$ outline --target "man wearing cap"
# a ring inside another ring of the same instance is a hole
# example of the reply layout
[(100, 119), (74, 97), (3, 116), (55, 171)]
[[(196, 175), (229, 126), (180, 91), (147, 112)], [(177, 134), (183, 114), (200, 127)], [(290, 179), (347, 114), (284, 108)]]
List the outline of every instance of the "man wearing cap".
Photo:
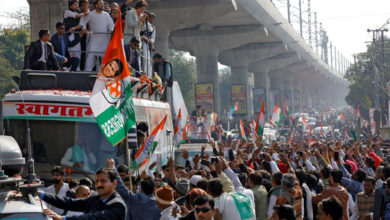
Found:
[(186, 196), (190, 188), (190, 186), (189, 188), (190, 182), (186, 179), (180, 179), (176, 182), (175, 187), (175, 203), (179, 205), (179, 206), (183, 206), (184, 205), (186, 200)]
[(202, 178), (200, 175), (193, 175), (190, 179), (190, 187), (191, 189), (196, 187), (198, 182), (203, 179)]
[(116, 174), (116, 179), (118, 183), (116, 190), (123, 199), (126, 204), (128, 211), (126, 218), (126, 220), (151, 219), (160, 219), (160, 210), (157, 206), (155, 197), (152, 195), (155, 191), (155, 185), (154, 181), (151, 177), (147, 177), (143, 179), (140, 183), (140, 191), (135, 194), (128, 189), (123, 182), (118, 172), (115, 167), (115, 161), (111, 158), (107, 160), (107, 167), (115, 170)]
[(172, 216), (172, 209), (177, 207), (175, 206), (177, 206), (175, 202), (174, 201), (174, 195), (173, 190), (170, 186), (166, 185), (157, 190), (155, 195), (156, 199), (156, 202), (158, 207), (161, 211), (161, 215), (160, 220), (171, 220)]

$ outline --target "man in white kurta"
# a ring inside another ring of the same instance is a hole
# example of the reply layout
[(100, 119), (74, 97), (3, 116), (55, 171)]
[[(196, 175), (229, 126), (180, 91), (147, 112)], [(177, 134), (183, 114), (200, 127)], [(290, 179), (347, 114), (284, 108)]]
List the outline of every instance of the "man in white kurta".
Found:
[[(66, 193), (69, 189), (69, 185), (68, 184), (64, 182), (64, 172), (60, 166), (57, 166), (53, 168), (51, 172), (52, 176), (52, 180), (53, 184), (50, 186), (42, 190), (49, 193), (51, 193), (60, 197), (66, 197)], [(61, 209), (53, 206), (52, 205), (48, 205), (48, 208), (60, 215), (61, 214), (62, 214), (64, 210)]]
[(111, 34), (114, 28), (114, 24), (112, 19), (107, 12), (103, 11), (104, 7), (103, 0), (99, 0), (95, 5), (95, 10), (91, 12), (80, 20), (80, 24), (83, 25), (83, 30), (86, 30), (88, 23), (90, 28), (91, 34), (89, 42), (87, 46), (87, 56), (85, 70), (91, 72), (96, 63), (96, 70), (99, 71), (101, 61), (103, 58), (109, 42)]
[(152, 78), (153, 74), (152, 64), (151, 49), (152, 48), (155, 41), (156, 33), (155, 28), (152, 24), (155, 18), (155, 14), (149, 14), (148, 17), (147, 22), (145, 22), (143, 26), (142, 31), (145, 35), (141, 36), (142, 42), (142, 70), (146, 73), (149, 78)]

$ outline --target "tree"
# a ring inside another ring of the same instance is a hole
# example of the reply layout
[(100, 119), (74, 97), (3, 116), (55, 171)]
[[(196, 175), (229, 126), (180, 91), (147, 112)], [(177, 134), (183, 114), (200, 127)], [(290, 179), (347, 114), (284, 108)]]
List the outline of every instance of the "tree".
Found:
[(194, 84), (196, 81), (196, 67), (194, 58), (186, 57), (185, 53), (180, 51), (171, 51), (169, 61), (171, 62), (173, 70), (174, 80), (178, 82), (187, 108), (190, 113), (195, 107), (195, 95)]
[(2, 26), (0, 33), (0, 101), (6, 93), (10, 92), (11, 89), (17, 87), (16, 83), (12, 80), (11, 76), (18, 76), (20, 71), (23, 67), (24, 57), (24, 47), (30, 43), (30, 26), (29, 13), (28, 8), (19, 8), (14, 11), (6, 13), (10, 21), (7, 26)]
[(12, 67), (19, 70), (23, 69), (24, 55), (24, 48), (30, 41), (30, 29), (3, 29), (0, 35), (0, 56), (8, 60)]
[[(387, 103), (389, 99), (389, 95), (386, 86), (386, 82), (388, 82), (390, 78), (390, 57), (388, 54), (384, 53), (384, 65), (382, 65), (382, 54), (380, 50), (380, 41), (376, 45), (377, 49), (376, 54), (373, 54), (372, 45), (368, 46), (366, 51), (355, 55), (355, 63), (351, 65), (344, 76), (350, 83), (349, 88), (349, 92), (345, 99), (346, 99), (347, 103), (355, 108), (358, 104), (363, 118), (368, 119), (369, 117), (369, 108), (374, 108), (375, 89), (374, 84), (374, 66), (379, 74), (379, 87), (380, 105), (383, 113), (387, 112)], [(386, 41), (384, 47), (389, 49), (390, 45), (390, 42)], [(387, 116), (383, 115), (384, 120)]]
[(15, 82), (13, 81), (11, 77), (13, 76), (17, 76), (19, 74), (17, 70), (10, 64), (8, 60), (2, 57), (0, 57), (0, 101), (1, 101), (5, 94), (9, 93), (13, 88), (17, 88), (17, 86)]

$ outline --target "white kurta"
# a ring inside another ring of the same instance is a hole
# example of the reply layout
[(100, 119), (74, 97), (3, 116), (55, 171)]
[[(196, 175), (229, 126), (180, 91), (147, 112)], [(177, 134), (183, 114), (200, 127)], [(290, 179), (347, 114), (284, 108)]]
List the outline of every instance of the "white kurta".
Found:
[[(52, 185), (48, 187), (43, 189), (44, 192), (50, 193), (56, 195), (60, 197), (66, 197), (66, 192), (69, 191), (69, 185), (67, 183), (63, 183), (63, 185), (58, 193), (59, 194), (56, 194), (54, 185)], [(48, 208), (52, 210), (58, 214), (62, 214), (64, 210), (57, 208), (56, 207), (49, 204), (48, 203)]]
[(125, 19), (124, 36), (124, 44), (129, 44), (131, 39), (135, 36), (141, 43), (140, 34), (143, 24), (139, 24), (139, 18), (143, 16), (143, 12), (139, 17), (137, 14), (135, 9), (132, 9), (126, 13)]
[[(100, 13), (95, 11), (91, 11), (88, 15), (84, 17), (80, 20), (80, 24), (83, 25), (83, 29), (86, 29), (88, 23), (90, 28), (90, 38), (89, 42), (87, 46), (87, 56), (86, 71), (91, 71), (93, 67), (95, 62), (95, 58), (98, 57), (103, 58), (109, 42), (110, 38), (110, 32), (112, 32), (114, 28), (114, 23), (112, 19), (108, 13), (104, 11)], [(97, 64), (100, 66), (100, 63)]]
[[(142, 70), (146, 73), (149, 78), (152, 78), (153, 71), (152, 68), (152, 61), (151, 52), (149, 49), (149, 43), (142, 41)], [(155, 42), (156, 31), (153, 25), (149, 23), (144, 23), (142, 31), (143, 31), (147, 30), (152, 33), (150, 37), (151, 44)]]
[[(85, 171), (94, 172), (94, 171), (91, 166), (90, 168), (90, 162), (92, 165), (96, 164), (97, 161), (95, 155), (91, 152), (88, 153), (83, 150), (82, 151), (83, 156), (84, 162), (83, 160), (83, 165), (82, 169)], [(61, 165), (72, 167), (74, 163), (72, 160), (73, 151), (72, 149), (74, 148), (70, 147), (69, 147), (64, 155), (61, 160)]]

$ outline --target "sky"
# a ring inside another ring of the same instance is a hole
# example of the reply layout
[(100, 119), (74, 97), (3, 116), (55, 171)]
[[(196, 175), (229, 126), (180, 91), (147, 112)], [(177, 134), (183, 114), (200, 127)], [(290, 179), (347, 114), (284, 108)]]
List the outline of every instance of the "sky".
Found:
[[(390, 0), (311, 0), (311, 8), (312, 12), (317, 12), (318, 21), (323, 23), (323, 27), (327, 31), (329, 38), (333, 45), (351, 61), (353, 60), (353, 54), (365, 51), (367, 43), (372, 40), (372, 34), (367, 33), (367, 28), (374, 29), (380, 27), (390, 18)], [(28, 7), (27, 0), (2, 0), (2, 7), (0, 7), (0, 25), (7, 24), (9, 21), (3, 12), (11, 11), (16, 8), (23, 7)], [(279, 8), (284, 15), (287, 10), (285, 6), (284, 6), (287, 0), (272, 0), (278, 3)], [(304, 9), (303, 17), (307, 22), (307, 12), (306, 14), (308, 0), (302, 0), (303, 9)], [(298, 0), (290, 0), (293, 7), (298, 8)], [(294, 27), (298, 28), (297, 18), (293, 18)], [(312, 22), (314, 22), (314, 18), (312, 18)]]

